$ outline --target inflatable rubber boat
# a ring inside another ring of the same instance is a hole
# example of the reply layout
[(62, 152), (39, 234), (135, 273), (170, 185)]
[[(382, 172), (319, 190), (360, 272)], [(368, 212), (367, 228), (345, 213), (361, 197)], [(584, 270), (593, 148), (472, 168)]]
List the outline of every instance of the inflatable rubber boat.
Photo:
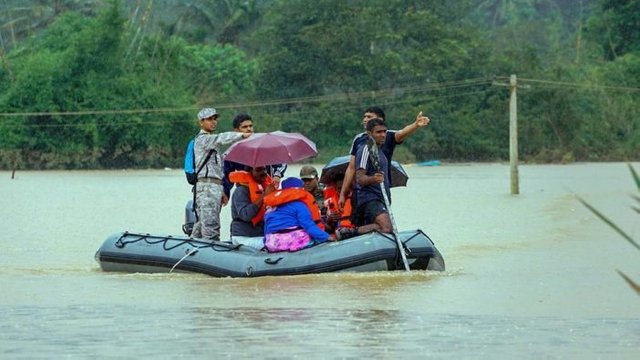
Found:
[[(248, 277), (293, 275), (344, 271), (359, 272), (404, 270), (396, 239), (390, 234), (373, 232), (338, 242), (328, 242), (295, 252), (284, 252), (270, 253), (256, 247), (220, 241), (208, 242), (184, 236), (161, 236), (123, 232), (108, 237), (94, 256), (103, 271), (156, 273), (161, 272), (182, 272), (201, 273), (217, 277)], [(404, 247), (411, 270), (422, 270), (445, 271), (445, 264), (443, 258), (430, 238), (422, 230), (400, 231), (399, 237)]]

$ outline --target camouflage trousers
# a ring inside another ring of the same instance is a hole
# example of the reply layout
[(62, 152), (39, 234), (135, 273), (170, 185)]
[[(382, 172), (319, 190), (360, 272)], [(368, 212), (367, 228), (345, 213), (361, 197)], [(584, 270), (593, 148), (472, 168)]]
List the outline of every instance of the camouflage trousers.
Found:
[(207, 182), (198, 182), (196, 185), (196, 209), (197, 219), (192, 232), (191, 237), (196, 238), (200, 238), (210, 240), (220, 240), (220, 215), (222, 204), (223, 186), (219, 184)]

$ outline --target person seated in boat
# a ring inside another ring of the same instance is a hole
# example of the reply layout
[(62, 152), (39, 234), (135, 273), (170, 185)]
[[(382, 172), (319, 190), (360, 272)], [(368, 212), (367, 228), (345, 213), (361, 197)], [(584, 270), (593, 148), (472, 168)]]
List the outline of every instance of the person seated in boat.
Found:
[[(339, 240), (374, 231), (385, 233), (391, 233), (393, 229), (388, 209), (382, 191), (381, 183), (390, 184), (387, 158), (381, 149), (386, 137), (387, 127), (382, 119), (374, 118), (368, 122), (366, 128), (368, 133), (375, 142), (375, 146), (364, 145), (359, 148), (356, 157), (356, 195), (358, 200), (355, 211), (356, 224), (359, 227), (351, 228), (341, 228), (337, 230), (336, 236)], [(384, 186), (388, 199), (389, 193), (389, 186)], [(377, 154), (370, 154), (370, 151), (376, 151)]]
[(231, 233), (232, 241), (234, 237), (262, 237), (264, 234), (264, 220), (265, 206), (263, 202), (265, 196), (275, 190), (275, 188), (266, 172), (265, 167), (257, 167), (249, 169), (251, 171), (234, 171), (229, 174), (229, 180), (237, 186), (233, 193), (231, 201), (231, 214), (232, 218), (231, 227)]
[(327, 233), (334, 233), (338, 228), (346, 227), (350, 228), (354, 227), (350, 220), (351, 212), (352, 211), (351, 206), (350, 196), (348, 196), (342, 210), (339, 207), (339, 197), (343, 184), (344, 178), (344, 174), (337, 174), (331, 183), (326, 184), (323, 191), (324, 195), (324, 203), (327, 213), (325, 223)]
[(319, 179), (317, 170), (312, 166), (306, 165), (301, 168), (300, 173), (300, 178), (304, 183), (304, 189), (310, 193), (314, 197), (322, 216), (326, 216), (326, 209), (324, 206), (324, 197), (323, 190), (324, 186), (319, 183)]
[(264, 197), (264, 203), (267, 207), (265, 218), (265, 247), (269, 252), (288, 251), (293, 252), (335, 239), (323, 230), (319, 210), (313, 196), (303, 188), (304, 182), (298, 178), (290, 177), (281, 182), (281, 189)]

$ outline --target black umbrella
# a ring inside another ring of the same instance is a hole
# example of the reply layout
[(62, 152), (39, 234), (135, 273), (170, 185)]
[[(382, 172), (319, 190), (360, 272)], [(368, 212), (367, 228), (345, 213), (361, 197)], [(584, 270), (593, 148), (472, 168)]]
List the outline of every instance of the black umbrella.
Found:
[[(320, 178), (320, 182), (325, 184), (335, 182), (335, 176), (339, 174), (344, 174), (348, 166), (351, 155), (333, 158), (327, 165), (323, 167)], [(408, 179), (408, 175), (398, 161), (391, 161), (391, 183), (390, 187), (406, 186)]]

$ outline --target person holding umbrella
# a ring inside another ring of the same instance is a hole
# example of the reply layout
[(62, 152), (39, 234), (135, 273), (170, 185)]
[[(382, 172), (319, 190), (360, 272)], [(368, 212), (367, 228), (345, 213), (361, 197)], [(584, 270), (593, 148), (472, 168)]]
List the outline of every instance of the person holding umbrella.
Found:
[(220, 152), (220, 146), (233, 143), (249, 137), (252, 133), (226, 132), (216, 134), (219, 113), (213, 108), (204, 108), (199, 111), (198, 116), (201, 130), (194, 139), (194, 153), (198, 179), (195, 187), (196, 211), (196, 221), (190, 237), (220, 241), (220, 212), (222, 204), (223, 191), (222, 180), (223, 176), (222, 159)]
[[(359, 227), (355, 228), (340, 227), (336, 232), (336, 238), (340, 240), (374, 231), (385, 233), (392, 233), (393, 226), (387, 205), (382, 192), (381, 183), (390, 183), (388, 167), (388, 160), (382, 149), (387, 133), (387, 128), (383, 120), (379, 118), (373, 118), (367, 124), (367, 132), (376, 143), (372, 150), (366, 145), (359, 148), (356, 154), (356, 192), (358, 200), (355, 214)], [(377, 157), (379, 161), (379, 169), (372, 159), (376, 156), (369, 151), (377, 151)], [(387, 198), (389, 195), (389, 188), (384, 188)]]
[[(223, 207), (227, 203), (230, 198), (230, 194), (233, 184), (229, 178), (229, 174), (236, 170), (246, 171), (250, 171), (251, 167), (240, 163), (228, 160), (225, 157), (224, 164), (224, 169), (223, 188), (224, 186)], [(233, 120), (233, 130), (242, 133), (249, 133), (253, 134), (254, 130), (252, 117), (246, 113), (238, 113)], [(277, 189), (280, 180), (284, 175), (287, 168), (287, 164), (282, 164), (270, 165), (266, 166), (267, 173), (269, 174), (274, 185)]]
[[(254, 217), (259, 215), (260, 208), (263, 204), (260, 199), (260, 195), (267, 195), (274, 185), (262, 184), (262, 176), (266, 177), (266, 166), (274, 164), (293, 163), (317, 154), (316, 144), (300, 133), (288, 133), (280, 131), (276, 131), (268, 133), (259, 133), (252, 135), (250, 139), (238, 142), (232, 145), (225, 154), (225, 159), (243, 164), (252, 168), (252, 180), (242, 179), (234, 180), (234, 173), (242, 173), (238, 171), (230, 173), (230, 181), (237, 183), (255, 183), (262, 186), (262, 193), (258, 193), (261, 189), (257, 186), (253, 186), (256, 191), (252, 191), (250, 186), (249, 191), (245, 191), (244, 204), (248, 204), (255, 210), (255, 215), (239, 217), (240, 211), (236, 215), (234, 210), (240, 210), (244, 207), (240, 202), (240, 197), (236, 200), (240, 187), (236, 188), (231, 200), (232, 217), (234, 220), (251, 221), (256, 229), (259, 218)], [(256, 236), (251, 232), (241, 230), (237, 233), (232, 227), (232, 236)], [(260, 169), (260, 174), (254, 173), (256, 169)]]
[[(356, 166), (355, 156), (359, 148), (365, 145), (369, 136), (366, 131), (359, 134), (354, 138), (350, 152), (351, 158), (345, 174), (344, 183), (339, 198), (339, 208), (343, 209), (347, 198), (351, 195), (351, 202), (353, 207), (357, 208), (358, 204), (357, 193), (352, 191), (355, 176)], [(381, 150), (385, 155), (389, 163), (391, 163), (395, 146), (402, 143), (408, 137), (414, 133), (420, 128), (428, 125), (431, 120), (420, 111), (414, 122), (410, 123), (402, 129), (397, 131), (387, 131), (383, 142), (381, 146)], [(378, 118), (385, 122), (385, 113), (381, 108), (374, 106), (366, 109), (363, 116), (362, 123), (365, 130), (369, 121), (374, 118)]]

